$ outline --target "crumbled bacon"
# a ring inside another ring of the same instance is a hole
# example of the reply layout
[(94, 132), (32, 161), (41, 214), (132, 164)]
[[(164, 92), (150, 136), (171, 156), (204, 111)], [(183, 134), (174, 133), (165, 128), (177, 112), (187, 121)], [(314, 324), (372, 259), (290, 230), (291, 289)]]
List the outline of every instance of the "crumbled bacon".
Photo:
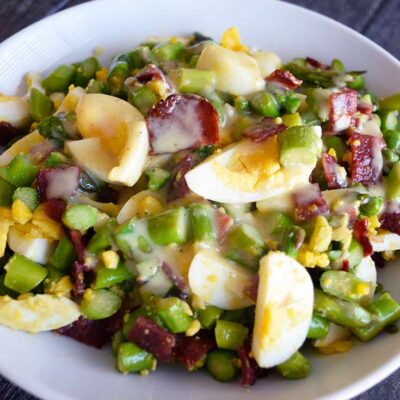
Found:
[(56, 332), (62, 335), (70, 337), (80, 342), (85, 344), (96, 348), (100, 348), (111, 340), (111, 335), (103, 321), (105, 320), (88, 320), (81, 316), (78, 320), (69, 325), (58, 329)]
[(277, 124), (273, 118), (265, 117), (258, 123), (247, 128), (243, 132), (243, 136), (250, 138), (253, 142), (258, 143), (271, 137), (278, 134), (287, 128), (284, 124)]
[(346, 272), (348, 272), (350, 268), (350, 265), (348, 260), (343, 260), (342, 265), (342, 270)]
[(369, 103), (362, 102), (358, 102), (357, 107), (357, 111), (368, 116), (369, 116), (372, 114), (373, 110), (373, 105)]
[(360, 220), (356, 220), (353, 227), (353, 233), (355, 237), (359, 242), (363, 248), (364, 254), (364, 258), (373, 254), (373, 248), (369, 238), (368, 231), (368, 227), (369, 223), (368, 218), (365, 217)]
[(4, 146), (8, 144), (9, 141), (19, 135), (19, 130), (15, 127), (9, 123), (5, 121), (0, 121), (0, 146)]
[(44, 161), (53, 151), (57, 150), (57, 148), (50, 140), (46, 140), (33, 146), (29, 151), (29, 155), (32, 160), (36, 163), (40, 163)]
[(222, 242), (225, 238), (227, 233), (232, 226), (233, 224), (233, 220), (231, 216), (219, 210), (216, 210), (215, 219), (216, 217), (217, 236), (217, 240)]
[(386, 211), (381, 215), (380, 220), (381, 228), (400, 235), (400, 212), (390, 212)]
[(314, 217), (318, 215), (325, 215), (329, 213), (329, 209), (327, 204), (324, 198), (323, 198), (318, 184), (311, 184), (299, 190), (293, 194), (293, 198), (295, 209), (294, 213), (296, 219), (300, 221), (307, 220)]
[(327, 182), (328, 188), (333, 189), (343, 188), (347, 186), (347, 181), (346, 177), (342, 177), (340, 173), (340, 165), (338, 164), (336, 159), (327, 153), (323, 153), (321, 159), (325, 178)]
[(178, 163), (173, 170), (171, 176), (167, 189), (167, 200), (172, 201), (185, 196), (189, 194), (190, 190), (186, 182), (185, 175), (188, 172), (192, 169), (197, 161), (194, 154), (186, 154)]
[(153, 106), (149, 111), (147, 117), (147, 124), (149, 132), (151, 145), (151, 154), (157, 154), (177, 152), (181, 150), (194, 149), (208, 145), (216, 144), (220, 141), (219, 134), (219, 130), (218, 113), (208, 100), (199, 96), (191, 94), (172, 94), (164, 100), (162, 100)]
[(295, 89), (301, 85), (303, 81), (299, 79), (297, 79), (290, 71), (286, 71), (279, 69), (277, 69), (264, 79), (270, 82), (276, 83), (282, 86), (286, 89), (289, 90), (293, 90)]
[(352, 183), (361, 183), (368, 187), (378, 182), (381, 176), (383, 167), (383, 158), (381, 150), (385, 147), (385, 143), (382, 138), (374, 136), (357, 133), (353, 133), (349, 140), (352, 155), (351, 170), (351, 177)]
[(332, 132), (337, 132), (345, 130), (354, 124), (354, 117), (357, 110), (357, 91), (352, 89), (344, 88), (341, 92), (337, 92), (333, 93), (329, 96), (329, 127)]
[(152, 320), (143, 316), (139, 316), (136, 320), (129, 334), (129, 340), (135, 343), (142, 348), (155, 356), (159, 360), (163, 362), (168, 362), (171, 360), (172, 354), (176, 341), (175, 335), (172, 334), (167, 330), (158, 325)]
[(258, 366), (254, 358), (250, 356), (251, 350), (249, 344), (244, 344), (238, 349), (238, 353), (240, 360), (241, 367), (242, 373), (242, 386), (247, 387), (251, 386), (255, 383), (257, 378)]
[(151, 81), (160, 80), (166, 83), (166, 79), (163, 72), (155, 65), (153, 64), (149, 64), (146, 66), (140, 71), (134, 77), (138, 82), (143, 84), (147, 83)]
[(67, 205), (65, 201), (61, 199), (50, 199), (41, 204), (47, 216), (54, 220), (58, 222), (61, 222), (62, 216), (65, 210)]
[(78, 260), (73, 263), (71, 268), (71, 272), (73, 288), (73, 293), (75, 298), (79, 298), (84, 294), (85, 288), (84, 278), (85, 278), (84, 274), (85, 268), (83, 263)]
[(78, 261), (82, 264), (84, 264), (85, 250), (85, 244), (82, 235), (79, 231), (75, 230), (72, 230), (68, 231), (69, 235), (69, 239), (70, 239), (78, 256)]
[(197, 367), (202, 362), (209, 351), (210, 350), (215, 347), (215, 342), (213, 338), (204, 331), (200, 331), (199, 333), (193, 336), (188, 337), (183, 335), (178, 335), (177, 340), (176, 347), (174, 351), (175, 355), (175, 359), (185, 365), (185, 366), (190, 372)]
[(322, 63), (315, 59), (307, 56), (305, 60), (312, 66), (316, 68), (323, 69), (327, 69), (328, 67), (328, 66)]
[(182, 275), (178, 275), (177, 273), (172, 266), (165, 262), (163, 262), (162, 265), (162, 270), (163, 270), (165, 274), (178, 289), (183, 292), (187, 293), (189, 292), (189, 288), (185, 280)]

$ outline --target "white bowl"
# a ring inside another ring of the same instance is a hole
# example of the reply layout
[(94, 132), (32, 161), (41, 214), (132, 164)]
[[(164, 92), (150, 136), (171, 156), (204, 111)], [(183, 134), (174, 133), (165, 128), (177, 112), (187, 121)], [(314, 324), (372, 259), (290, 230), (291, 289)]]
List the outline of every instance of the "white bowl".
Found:
[[(64, 61), (73, 62), (89, 55), (96, 46), (103, 46), (105, 50), (104, 59), (123, 50), (128, 50), (150, 35), (179, 35), (199, 31), (217, 38), (230, 26), (238, 26), (245, 43), (276, 52), (286, 60), (298, 56), (309, 56), (326, 61), (336, 58), (341, 58), (349, 69), (368, 70), (367, 80), (369, 87), (381, 96), (400, 90), (400, 63), (388, 53), (367, 39), (342, 25), (320, 15), (286, 3), (262, 0), (245, 1), (225, 0), (203, 0), (199, 1), (179, 0), (150, 1), (138, 0), (113, 0), (87, 3), (47, 18), (18, 33), (0, 45), (0, 92), (10, 93), (18, 91), (24, 73), (33, 70), (44, 71)], [(369, 344), (357, 345), (348, 353), (330, 356), (310, 355), (313, 371), (309, 378), (301, 381), (286, 381), (272, 374), (261, 380), (249, 390), (242, 389), (238, 383), (223, 384), (215, 382), (205, 373), (188, 373), (181, 368), (162, 367), (146, 378), (135, 375), (124, 376), (116, 372), (110, 349), (99, 351), (82, 345), (67, 338), (48, 333), (34, 336), (0, 327), (0, 373), (28, 391), (44, 399), (53, 400), (129, 400), (134, 399), (191, 400), (218, 399), (222, 400), (261, 399), (267, 398), (277, 400), (347, 399), (369, 388), (400, 367), (400, 335), (383, 334)], [(392, 265), (381, 271), (380, 279), (396, 298), (400, 301), (400, 270)]]

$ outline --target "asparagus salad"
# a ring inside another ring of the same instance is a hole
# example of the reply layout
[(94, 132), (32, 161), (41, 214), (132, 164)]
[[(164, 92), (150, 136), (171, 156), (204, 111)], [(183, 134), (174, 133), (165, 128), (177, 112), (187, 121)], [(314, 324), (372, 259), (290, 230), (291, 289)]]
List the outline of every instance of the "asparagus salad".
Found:
[(339, 59), (327, 64), (308, 57), (282, 64), (277, 54), (248, 48), (240, 42), (236, 28), (225, 31), (220, 44), (198, 33), (187, 38), (150, 39), (131, 51), (114, 57), (108, 68), (93, 56), (77, 63), (61, 65), (43, 79), (37, 72), (27, 75), (27, 94), (21, 97), (0, 96), (0, 324), (28, 332), (53, 331), (99, 349), (110, 341), (118, 372), (148, 374), (161, 363), (183, 365), (189, 372), (204, 368), (217, 380), (225, 382), (241, 376), (243, 386), (250, 386), (271, 367), (287, 379), (305, 378), (312, 369), (301, 347), (307, 342), (323, 355), (348, 351), (356, 341), (369, 342), (383, 331), (396, 332), (395, 322), (400, 316), (400, 305), (377, 280), (377, 270), (400, 249), (400, 133), (399, 128), (400, 94), (380, 99), (364, 87), (364, 71), (348, 71)]

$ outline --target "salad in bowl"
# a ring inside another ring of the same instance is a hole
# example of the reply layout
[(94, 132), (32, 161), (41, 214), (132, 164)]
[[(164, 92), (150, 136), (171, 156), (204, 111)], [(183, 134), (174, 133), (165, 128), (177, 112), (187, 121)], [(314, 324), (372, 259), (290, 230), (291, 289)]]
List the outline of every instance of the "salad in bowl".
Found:
[(51, 331), (98, 348), (110, 342), (118, 372), (148, 374), (160, 364), (180, 364), (190, 371), (205, 369), (217, 380), (225, 383), (241, 376), (242, 386), (250, 386), (273, 368), (286, 379), (306, 378), (312, 368), (302, 349), (307, 344), (324, 355), (349, 351), (356, 341), (367, 342), (383, 332), (396, 332), (400, 305), (379, 282), (377, 271), (400, 250), (400, 135), (399, 126), (400, 94), (380, 99), (365, 87), (364, 71), (348, 71), (338, 58), (328, 64), (306, 56), (283, 65), (278, 55), (242, 45), (235, 27), (224, 32), (220, 43), (198, 33), (186, 37), (150, 38), (130, 52), (116, 55), (107, 68), (94, 55), (78, 63), (61, 65), (45, 77), (35, 71), (27, 75), (27, 92), (23, 97), (0, 95), (0, 324), (31, 333)]

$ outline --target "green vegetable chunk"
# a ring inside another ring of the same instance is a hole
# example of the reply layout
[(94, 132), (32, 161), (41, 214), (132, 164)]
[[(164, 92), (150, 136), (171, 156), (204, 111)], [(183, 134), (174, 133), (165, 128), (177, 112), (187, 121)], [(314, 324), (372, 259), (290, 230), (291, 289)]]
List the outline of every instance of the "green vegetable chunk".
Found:
[(346, 146), (344, 142), (340, 137), (331, 135), (332, 136), (324, 136), (323, 139), (323, 143), (327, 150), (329, 151), (332, 147), (335, 151), (338, 160), (342, 160), (344, 155), (346, 151)]
[(383, 205), (383, 198), (379, 196), (372, 196), (368, 198), (368, 201), (360, 206), (360, 212), (364, 215), (368, 216), (368, 217), (377, 215), (380, 211)]
[(342, 271), (326, 271), (321, 275), (320, 282), (322, 290), (327, 293), (342, 299), (344, 300), (353, 301), (364, 306), (368, 304), (375, 288), (372, 283), (363, 281), (350, 272)]
[(275, 97), (270, 93), (264, 91), (254, 94), (250, 100), (250, 103), (253, 109), (256, 113), (266, 117), (275, 118), (279, 116), (279, 108), (278, 103)]
[(360, 243), (357, 240), (353, 238), (350, 244), (348, 251), (348, 260), (350, 269), (351, 269), (357, 266), (361, 261), (364, 256), (364, 252), (362, 247)]
[(30, 114), (34, 121), (38, 122), (51, 114), (52, 106), (52, 102), (50, 98), (34, 87), (31, 91), (29, 104)]
[(128, 91), (128, 99), (131, 104), (139, 110), (142, 114), (146, 115), (148, 111), (152, 106), (158, 102), (157, 96), (153, 92), (148, 86), (140, 86)]
[(183, 93), (194, 93), (201, 94), (205, 90), (214, 89), (216, 82), (216, 77), (214, 71), (199, 70), (187, 68), (180, 68), (175, 71), (175, 78), (179, 91)]
[(345, 301), (326, 294), (319, 289), (315, 289), (314, 304), (314, 311), (330, 321), (340, 325), (351, 327), (362, 327), (366, 326), (371, 322), (372, 318), (371, 314), (367, 310), (356, 303)]
[(75, 68), (70, 65), (61, 65), (42, 81), (42, 85), (47, 91), (52, 92), (65, 92), (68, 88), (68, 86), (72, 83), (75, 72)]
[(159, 316), (166, 326), (170, 332), (175, 333), (181, 333), (186, 331), (189, 327), (192, 321), (191, 316), (187, 313), (191, 311), (188, 304), (178, 298), (174, 297), (159, 299), (156, 303), (156, 311)]
[(379, 102), (380, 109), (387, 111), (400, 111), (400, 93), (398, 93), (391, 96), (380, 99)]
[(396, 151), (400, 150), (400, 131), (394, 130), (387, 130), (383, 133), (385, 141), (389, 149)]
[(400, 162), (396, 162), (393, 166), (388, 175), (386, 179), (386, 192), (388, 200), (395, 200), (400, 198)]
[(328, 333), (329, 329), (329, 322), (324, 318), (319, 315), (314, 313), (312, 317), (309, 329), (307, 336), (308, 339), (321, 339), (325, 338)]
[(311, 363), (298, 351), (292, 355), (288, 360), (281, 364), (276, 367), (276, 368), (281, 375), (287, 379), (302, 379), (308, 376), (311, 370)]
[(93, 207), (88, 205), (72, 205), (67, 208), (62, 217), (63, 223), (70, 229), (82, 231), (86, 230), (93, 226), (98, 222), (99, 218), (99, 213), (97, 209)]
[(215, 209), (214, 209), (208, 205), (200, 204), (192, 204), (189, 208), (189, 217), (192, 233), (193, 239), (196, 241), (212, 241), (216, 239), (217, 235), (215, 223)]
[(301, 104), (301, 100), (295, 93), (291, 92), (288, 92), (284, 94), (277, 97), (279, 103), (284, 109), (287, 113), (292, 114), (296, 112), (300, 106)]
[(282, 243), (282, 250), (289, 256), (296, 259), (298, 254), (299, 243), (302, 244), (304, 240), (306, 234), (304, 229), (303, 229), (298, 226), (292, 226), (286, 230), (283, 236)]
[(154, 370), (156, 365), (156, 359), (149, 353), (148, 353), (133, 343), (127, 342), (129, 343), (123, 343), (119, 346), (117, 358), (117, 367), (120, 372), (125, 373), (137, 372)]
[(84, 294), (82, 300), (80, 304), (80, 309), (82, 313), (87, 319), (92, 320), (104, 319), (116, 313), (121, 305), (121, 298), (115, 293), (105, 289), (91, 290), (93, 289), (87, 289)]
[(295, 126), (287, 129), (278, 135), (278, 138), (280, 146), (280, 163), (285, 167), (292, 167), (303, 164), (315, 164), (322, 148), (322, 141), (315, 133), (312, 127), (300, 126)]
[(269, 223), (273, 228), (272, 230), (272, 234), (276, 235), (280, 235), (284, 233), (288, 229), (293, 226), (293, 222), (291, 218), (289, 217), (284, 213), (280, 211), (275, 211), (269, 214), (268, 213), (267, 219)]
[[(379, 114), (381, 125), (381, 129), (384, 134), (385, 141), (386, 141), (388, 136), (390, 136), (390, 134), (385, 133), (389, 131), (394, 131), (397, 129), (398, 125), (398, 120), (399, 112), (397, 111), (381, 111)], [(390, 138), (389, 142), (393, 142), (394, 138)], [(392, 149), (392, 147), (390, 147), (388, 141), (387, 143), (390, 149)]]
[(383, 159), (388, 163), (396, 163), (398, 160), (399, 162), (399, 155), (397, 154), (393, 151), (389, 149), (386, 148), (382, 150)]
[(29, 292), (36, 287), (46, 278), (48, 271), (45, 267), (19, 254), (14, 254), (5, 266), (6, 273), (4, 281), (4, 285), (9, 289), (21, 294)]
[(119, 349), (119, 348), (124, 341), (125, 339), (122, 331), (120, 330), (113, 335), (111, 343), (111, 347), (114, 357), (117, 357)]
[(367, 308), (368, 310), (373, 316), (371, 323), (364, 327), (353, 327), (352, 330), (355, 335), (362, 341), (369, 341), (379, 333), (386, 327), (397, 321), (400, 317), (400, 304), (393, 299), (387, 291), (380, 293)]
[(215, 380), (222, 382), (228, 382), (234, 380), (238, 372), (238, 368), (235, 364), (236, 353), (231, 351), (225, 350), (217, 349), (212, 351), (207, 354), (206, 363), (208, 371), (212, 376)]
[(74, 81), (75, 85), (85, 88), (91, 79), (95, 77), (96, 73), (100, 68), (100, 64), (96, 57), (89, 57), (80, 63), (76, 70)]
[(33, 211), (37, 208), (39, 202), (38, 201), (38, 195), (36, 190), (30, 187), (19, 187), (14, 191), (12, 199), (14, 201), (18, 199), (24, 202), (32, 212)]
[(148, 185), (149, 189), (153, 191), (157, 191), (164, 187), (165, 185), (168, 181), (171, 175), (168, 171), (161, 168), (154, 168), (154, 169), (147, 171), (146, 172), (146, 176), (148, 177), (149, 181)]
[(151, 58), (157, 63), (168, 61), (176, 61), (184, 49), (184, 43), (177, 41), (173, 43), (168, 43), (159, 45), (155, 47), (151, 50)]
[(15, 187), (4, 179), (0, 177), (0, 206), (6, 206), (6, 207), (11, 205), (13, 201), (13, 195), (15, 188)]
[(19, 187), (30, 186), (35, 178), (39, 170), (39, 168), (32, 163), (28, 157), (24, 154), (21, 153), (14, 157), (14, 158), (8, 166), (0, 168), (0, 176), (13, 185)]
[(92, 237), (89, 242), (87, 247), (87, 251), (92, 254), (96, 254), (100, 251), (109, 248), (111, 245), (111, 239), (110, 237), (112, 232), (117, 225), (116, 221), (113, 219), (111, 219), (100, 228)]
[(107, 288), (124, 281), (133, 279), (133, 275), (129, 272), (124, 263), (120, 262), (116, 269), (112, 269), (102, 266), (97, 268), (96, 273), (96, 278), (92, 286), (95, 289), (102, 289)]
[(221, 320), (216, 320), (215, 334), (217, 346), (222, 349), (237, 350), (244, 342), (249, 332), (248, 328), (243, 325), (239, 323), (229, 321)]
[(223, 313), (223, 310), (215, 306), (207, 306), (206, 308), (198, 310), (197, 312), (199, 320), (203, 328), (209, 329), (213, 328), (216, 322), (220, 317)]
[(365, 79), (363, 75), (355, 75), (357, 76), (353, 76), (353, 80), (352, 81), (347, 83), (347, 85), (348, 87), (356, 90), (360, 90), (364, 88), (365, 84)]
[(183, 207), (178, 207), (180, 208), (171, 209), (159, 214), (152, 215), (148, 219), (148, 232), (150, 237), (156, 244), (165, 246), (174, 243), (180, 244), (185, 243), (188, 239), (188, 211)]
[(50, 264), (59, 270), (65, 270), (72, 265), (73, 262), (77, 259), (77, 255), (73, 245), (65, 235), (60, 239), (60, 240), (56, 248), (49, 261)]

